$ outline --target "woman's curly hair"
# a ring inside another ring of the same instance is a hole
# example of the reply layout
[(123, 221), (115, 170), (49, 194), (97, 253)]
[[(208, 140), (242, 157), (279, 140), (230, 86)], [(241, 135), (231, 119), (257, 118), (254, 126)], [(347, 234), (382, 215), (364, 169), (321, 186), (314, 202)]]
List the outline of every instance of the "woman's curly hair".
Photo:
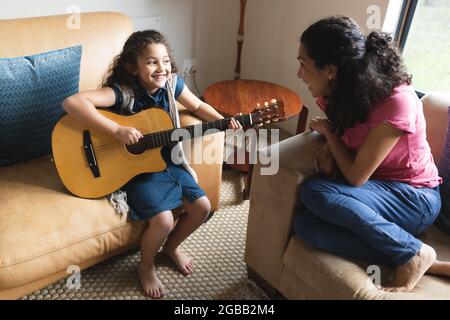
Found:
[(173, 74), (177, 72), (177, 68), (170, 47), (166, 38), (162, 33), (154, 30), (146, 30), (144, 31), (138, 31), (133, 33), (127, 40), (124, 45), (121, 53), (115, 57), (109, 69), (106, 73), (102, 82), (101, 87), (109, 87), (115, 84), (127, 86), (134, 91), (136, 91), (138, 87), (138, 77), (132, 73), (137, 67), (137, 60), (139, 56), (146, 47), (151, 44), (162, 44), (166, 47), (170, 60)]
[(342, 16), (332, 16), (318, 21), (306, 29), (300, 39), (309, 57), (314, 61), (317, 68), (322, 69), (329, 64), (337, 67), (337, 76), (329, 93), (326, 114), (336, 132), (342, 135), (346, 129), (354, 127), (358, 123), (365, 122), (372, 107), (377, 103), (390, 96), (394, 88), (402, 84), (411, 84), (412, 77), (407, 71), (400, 53), (394, 46), (390, 35), (374, 31), (366, 37), (362, 32), (360, 28), (352, 19)]

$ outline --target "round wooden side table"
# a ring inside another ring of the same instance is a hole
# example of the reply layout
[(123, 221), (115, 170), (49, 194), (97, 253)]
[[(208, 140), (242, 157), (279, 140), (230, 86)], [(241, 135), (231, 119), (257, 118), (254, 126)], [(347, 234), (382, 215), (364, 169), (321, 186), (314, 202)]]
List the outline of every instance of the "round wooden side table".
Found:
[[(241, 113), (246, 114), (250, 113), (257, 107), (257, 103), (264, 105), (265, 102), (269, 102), (273, 99), (282, 99), (284, 102), (284, 117), (278, 121), (281, 121), (289, 119), (300, 113), (299, 120), (297, 126), (297, 133), (304, 131), (307, 115), (307, 109), (303, 107), (302, 99), (293, 91), (283, 86), (265, 81), (237, 79), (238, 80), (229, 80), (216, 83), (210, 86), (205, 90), (204, 95), (205, 102), (212, 106), (225, 117), (230, 117)], [(244, 190), (245, 198), (248, 198), (250, 188), (252, 165), (248, 163), (240, 164), (234, 164), (229, 165), (233, 168), (247, 173), (246, 186), (246, 190)]]

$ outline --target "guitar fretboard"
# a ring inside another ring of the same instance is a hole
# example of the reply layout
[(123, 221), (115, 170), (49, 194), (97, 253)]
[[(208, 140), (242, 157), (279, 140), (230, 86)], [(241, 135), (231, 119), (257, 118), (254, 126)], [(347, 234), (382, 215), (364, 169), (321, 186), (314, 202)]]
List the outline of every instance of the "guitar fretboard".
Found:
[[(228, 129), (231, 118), (227, 118), (204, 123), (193, 125), (181, 128), (172, 129), (153, 133), (147, 134), (137, 143), (127, 147), (130, 152), (138, 154), (146, 150), (161, 147), (167, 145), (172, 145), (177, 142), (203, 136), (206, 135), (211, 134)], [(253, 121), (253, 114), (247, 114), (245, 115), (235, 116), (234, 119), (240, 122), (242, 126), (252, 125)]]

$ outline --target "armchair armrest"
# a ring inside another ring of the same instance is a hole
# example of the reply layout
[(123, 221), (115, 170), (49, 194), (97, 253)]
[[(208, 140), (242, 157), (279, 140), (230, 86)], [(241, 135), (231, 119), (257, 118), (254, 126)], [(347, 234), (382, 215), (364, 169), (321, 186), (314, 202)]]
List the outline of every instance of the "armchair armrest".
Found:
[(293, 224), (295, 209), (297, 205), (297, 194), (298, 186), (315, 173), (313, 160), (315, 155), (323, 144), (325, 139), (317, 132), (309, 131), (290, 138), (268, 147), (271, 152), (279, 152), (279, 172), (274, 175), (262, 175), (261, 170), (265, 166), (259, 163), (254, 166), (252, 180), (252, 186), (250, 196), (250, 203), (245, 254), (246, 265), (258, 274), (273, 287), (277, 287), (281, 272), (283, 255), (293, 232)]
[[(186, 157), (193, 169), (197, 174), (199, 180), (198, 183), (206, 193), (211, 203), (211, 211), (215, 211), (219, 208), (220, 194), (220, 189), (222, 177), (222, 169), (224, 146), (224, 132), (220, 132), (199, 138), (183, 141), (183, 146)], [(177, 103), (180, 117), (181, 127), (202, 123), (202, 120), (191, 113), (184, 107), (181, 104)], [(202, 151), (201, 155), (197, 154)], [(208, 156), (208, 159), (203, 158)]]

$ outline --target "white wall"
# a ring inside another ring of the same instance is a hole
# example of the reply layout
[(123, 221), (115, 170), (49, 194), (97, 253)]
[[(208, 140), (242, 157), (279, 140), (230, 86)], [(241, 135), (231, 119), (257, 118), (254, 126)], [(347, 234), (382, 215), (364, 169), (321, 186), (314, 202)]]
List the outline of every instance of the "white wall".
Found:
[(152, 16), (161, 16), (161, 30), (167, 35), (179, 67), (182, 68), (183, 59), (192, 58), (194, 49), (194, 25), (195, 21), (194, 16), (194, 0), (93, 0), (2, 0), (0, 3), (0, 19), (8, 19), (26, 17), (66, 14), (68, 8), (74, 5), (78, 6), (82, 12), (105, 11), (114, 11), (121, 12), (129, 16), (131, 19)]
[(239, 21), (240, 4), (239, 0), (195, 0), (195, 48), (194, 50), (197, 61), (197, 80), (201, 93), (209, 85), (222, 80), (230, 80), (234, 78), (234, 72), (237, 54), (237, 37)]
[[(197, 78), (201, 93), (210, 84), (225, 79), (231, 79), (234, 75), (234, 66), (236, 55), (236, 38), (239, 10), (239, 1), (223, 0), (97, 0), (1, 0), (0, 5), (0, 19), (7, 19), (64, 14), (68, 13), (67, 9), (74, 5), (78, 6), (82, 12), (105, 11), (114, 11), (121, 12), (129, 16), (132, 20), (137, 18), (157, 16), (161, 16), (161, 31), (167, 35), (177, 63), (181, 72), (184, 59), (195, 59), (197, 66)], [(188, 84), (192, 86), (192, 79), (187, 79)], [(190, 88), (196, 93), (195, 88)]]
[[(304, 102), (310, 109), (309, 117), (322, 114), (316, 105), (308, 90), (296, 76), (298, 66), (296, 60), (299, 41), (299, 37), (306, 27), (318, 19), (329, 15), (338, 14), (348, 15), (356, 20), (367, 33), (367, 21), (372, 22), (372, 12), (368, 13), (368, 8), (374, 5), (378, 6), (380, 15), (379, 28), (382, 27), (389, 0), (247, 0), (241, 68), (241, 78), (269, 81), (283, 85), (293, 90), (302, 97)], [(201, 92), (209, 85), (219, 81), (233, 79), (237, 53), (237, 36), (239, 20), (240, 0), (195, 0), (194, 5), (195, 30), (194, 35), (195, 44), (194, 53), (197, 60), (197, 82)], [(291, 133), (295, 134), (297, 116), (287, 122), (281, 122), (278, 126)]]
[[(367, 12), (367, 8), (372, 5), (378, 5), (383, 19), (389, 0), (341, 0), (337, 1), (321, 0), (248, 0), (246, 14), (245, 37), (242, 60), (242, 78), (257, 79), (281, 84), (291, 89), (301, 96), (305, 104), (309, 107), (310, 117), (321, 113), (306, 87), (296, 75), (298, 67), (297, 57), (300, 34), (309, 25), (318, 19), (333, 14), (341, 14), (353, 17), (366, 32), (367, 19), (371, 16)], [(295, 133), (297, 118), (279, 124), (279, 126), (291, 133)], [(383, 27), (382, 20), (379, 28)]]
[[(168, 37), (175, 55), (179, 68), (183, 68), (183, 60), (189, 58), (196, 59), (197, 67), (196, 79), (201, 93), (209, 85), (219, 81), (233, 79), (237, 53), (237, 38), (240, 4), (239, 0), (99, 0), (92, 1), (83, 0), (1, 0), (0, 5), (0, 19), (60, 14), (64, 14), (69, 6), (78, 5), (82, 12), (101, 11), (119, 11), (133, 18), (148, 16), (161, 16), (162, 30)], [(298, 66), (296, 58), (298, 47), (298, 39), (304, 29), (313, 22), (322, 17), (334, 14), (344, 14), (352, 17), (364, 28), (367, 24), (368, 15), (367, 8), (372, 5), (378, 5), (383, 19), (390, 0), (247, 0), (244, 42), (242, 54), (241, 73), (242, 78), (270, 81), (286, 86), (299, 94), (310, 109), (310, 117), (321, 113), (307, 89), (296, 76)], [(295, 132), (297, 117), (278, 125), (291, 133)]]

